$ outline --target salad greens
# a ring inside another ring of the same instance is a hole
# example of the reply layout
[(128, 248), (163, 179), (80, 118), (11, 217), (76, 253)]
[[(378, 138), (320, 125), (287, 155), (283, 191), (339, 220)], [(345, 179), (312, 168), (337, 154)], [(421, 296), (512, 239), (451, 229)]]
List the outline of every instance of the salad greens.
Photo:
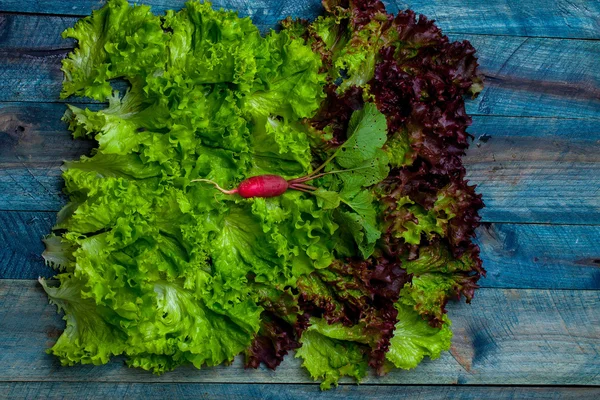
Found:
[[(63, 365), (107, 363), (113, 355), (125, 355), (128, 365), (162, 373), (188, 363), (198, 368), (226, 363), (242, 352), (249, 367), (276, 367), (292, 348), (312, 376), (328, 388), (343, 376), (364, 379), (370, 365), (380, 374), (396, 368), (413, 369), (425, 356), (436, 358), (449, 347), (452, 334), (445, 307), (448, 300), (463, 295), (470, 301), (483, 272), (477, 246), (471, 242), (483, 202), (466, 180), (461, 158), (469, 144), (463, 96), (482, 90), (474, 50), (468, 42), (451, 43), (432, 22), (409, 11), (391, 16), (377, 0), (324, 0), (325, 14), (314, 22), (286, 19), (282, 30), (262, 36), (250, 20), (229, 11), (215, 11), (209, 3), (189, 2), (182, 10), (155, 17), (147, 6), (129, 6), (126, 0), (109, 0), (105, 6), (63, 33), (79, 43), (63, 62), (64, 82), (61, 97), (82, 96), (109, 103), (99, 111), (70, 105), (64, 118), (75, 138), (94, 138), (98, 145), (91, 155), (64, 164), (63, 175), (70, 201), (59, 213), (54, 232), (46, 238), (45, 261), (57, 269), (56, 281), (40, 280), (52, 303), (65, 313), (66, 329), (49, 352), (57, 356)], [(210, 184), (192, 181), (203, 178), (229, 189), (248, 177), (271, 174), (290, 179), (310, 174), (328, 160), (322, 172), (342, 171), (313, 180), (314, 192), (289, 191), (275, 198), (246, 198), (220, 193)], [(125, 94), (114, 91), (111, 82), (119, 77), (130, 85)]]

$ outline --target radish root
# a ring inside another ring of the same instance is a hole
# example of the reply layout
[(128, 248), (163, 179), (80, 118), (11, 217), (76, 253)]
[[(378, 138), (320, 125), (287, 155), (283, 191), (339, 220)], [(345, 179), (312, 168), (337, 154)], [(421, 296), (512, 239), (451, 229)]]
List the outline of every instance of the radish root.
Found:
[(223, 193), (229, 195), (238, 193), (238, 189), (227, 190), (221, 187), (215, 182), (211, 180), (207, 179), (195, 179), (190, 181), (191, 182), (204, 182), (212, 184), (217, 189)]

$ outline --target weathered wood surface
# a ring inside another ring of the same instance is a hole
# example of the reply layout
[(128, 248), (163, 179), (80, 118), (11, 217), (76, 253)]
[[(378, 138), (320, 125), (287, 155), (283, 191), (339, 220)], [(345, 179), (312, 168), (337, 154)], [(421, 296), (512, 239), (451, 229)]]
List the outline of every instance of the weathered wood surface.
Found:
[[(476, 100), (467, 102), (467, 110), (472, 115), (528, 116), (582, 118), (600, 118), (600, 42), (585, 40), (562, 40), (541, 38), (504, 37), (460, 34), (450, 35), (453, 40), (469, 39), (478, 50), (482, 72), (486, 77), (486, 88)], [(0, 101), (40, 101), (49, 102), (58, 101), (62, 78), (59, 61), (68, 53), (72, 42), (57, 43), (57, 33), (75, 21), (66, 17), (42, 16), (4, 15), (0, 39)], [(29, 37), (22, 46), (16, 39), (20, 35)], [(38, 26), (52, 26), (51, 35)], [(86, 101), (81, 99), (68, 99), (72, 102)]]
[(454, 40), (468, 39), (476, 47), (486, 87), (475, 101), (467, 103), (467, 111), (471, 114), (578, 118), (583, 117), (600, 118), (600, 41), (488, 36), (482, 35), (449, 35)]
[[(470, 131), (475, 138), (465, 160), (471, 182), (478, 184), (487, 206), (481, 213), (485, 222), (524, 222), (586, 224), (600, 223), (600, 129), (596, 120), (533, 118), (515, 118), (476, 116)], [(23, 210), (56, 211), (64, 204), (60, 166), (63, 160), (77, 159), (81, 154), (88, 154), (93, 146), (93, 141), (72, 140), (60, 118), (66, 107), (61, 103), (0, 103), (0, 210)]]
[[(221, 8), (238, 11), (239, 15), (243, 17), (249, 16), (262, 32), (267, 32), (270, 28), (275, 28), (280, 20), (290, 15), (297, 17), (310, 19), (314, 18), (322, 13), (321, 0), (282, 0), (275, 3), (271, 0), (254, 0), (250, 1), (238, 0), (216, 0), (211, 2), (214, 8)], [(0, 4), (0, 12), (10, 12), (76, 16), (80, 17), (89, 15), (92, 11), (101, 7), (107, 2), (103, 0), (40, 0), (25, 2), (14, 0), (3, 0)], [(149, 0), (144, 2), (130, 1), (131, 4), (139, 3), (150, 5), (154, 14), (162, 14), (169, 9), (180, 10), (188, 0)], [(398, 10), (394, 5), (390, 5), (390, 10)]]
[[(526, 36), (558, 37), (563, 38), (600, 38), (600, 23), (598, 19), (600, 12), (600, 5), (597, 1), (579, 0), (531, 0), (527, 1), (509, 0), (391, 0), (384, 1), (390, 13), (409, 8), (437, 20), (440, 27), (449, 32)], [(240, 11), (240, 15), (250, 16), (256, 24), (266, 29), (288, 14), (303, 18), (313, 18), (321, 12), (320, 0), (280, 0), (277, 7), (273, 7), (271, 1), (213, 0), (213, 6)], [(0, 6), (0, 11), (85, 16), (105, 3), (101, 0), (40, 0), (24, 2), (17, 0), (3, 0)], [(142, 3), (150, 5), (155, 13), (162, 13), (168, 9), (177, 9), (183, 6), (186, 0), (146, 0)]]
[[(60, 36), (64, 30), (73, 26), (80, 17), (64, 16), (45, 16), (14, 14), (2, 14), (1, 12), (4, 5), (4, 0), (0, 5), (0, 50), (6, 52), (15, 51), (15, 52), (29, 49), (33, 52), (41, 52), (45, 50), (54, 50), (62, 48), (69, 49), (74, 46), (75, 41), (71, 39), (64, 39)], [(44, 40), (39, 40), (43, 34), (45, 36)]]
[(513, 224), (485, 224), (478, 229), (476, 242), (480, 245), (484, 265), (487, 270), (487, 277), (480, 282), (482, 287), (525, 288), (600, 289), (600, 226)]
[[(481, 248), (483, 261), (488, 273), (486, 278), (480, 281), (481, 287), (496, 288), (580, 289), (600, 289), (600, 226), (513, 224), (486, 224), (478, 230), (477, 242)], [(56, 216), (53, 212), (0, 212), (0, 244), (0, 279), (35, 279), (39, 276), (50, 277), (55, 273), (51, 268), (44, 265), (41, 255), (44, 249), (41, 238), (50, 232)]]
[(475, 400), (486, 399), (505, 400), (514, 399), (547, 400), (551, 399), (574, 400), (594, 400), (600, 397), (600, 388), (578, 388), (528, 387), (432, 386), (382, 386), (371, 385), (367, 386), (343, 385), (335, 390), (321, 393), (316, 386), (303, 384), (281, 385), (257, 384), (253, 385), (237, 384), (215, 384), (171, 383), (147, 385), (142, 383), (118, 383), (40, 382), (0, 383), (0, 392), (12, 400), (28, 399), (60, 399), (67, 398), (90, 399), (125, 398), (164, 399), (168, 398), (185, 399), (199, 399), (263, 400), (267, 399), (292, 400), (367, 398), (373, 400), (387, 399), (402, 400), (426, 399), (435, 400)]
[[(471, 181), (478, 184), (488, 207), (481, 213), (486, 223), (477, 233), (488, 274), (472, 305), (452, 303), (450, 310), (455, 336), (452, 351), (411, 371), (396, 371), (383, 378), (370, 377), (364, 386), (347, 385), (321, 395), (296, 358), (289, 357), (276, 373), (266, 369), (244, 371), (238, 358), (233, 366), (199, 370), (186, 368), (158, 377), (140, 370), (127, 369), (119, 358), (105, 366), (64, 368), (42, 351), (54, 342), (65, 325), (34, 281), (5, 278), (29, 279), (52, 273), (42, 263), (40, 237), (49, 232), (57, 210), (63, 203), (59, 167), (63, 159), (72, 159), (91, 151), (91, 142), (70, 140), (60, 120), (65, 105), (57, 102), (61, 84), (60, 60), (75, 43), (60, 38), (60, 32), (105, 2), (101, 0), (0, 0), (0, 211), (0, 219), (0, 398), (96, 398), (100, 397), (155, 398), (310, 398), (317, 396), (356, 398), (600, 398), (599, 388), (581, 388), (485, 386), (388, 386), (393, 385), (600, 385), (600, 225), (600, 199), (600, 41), (563, 39), (600, 39), (600, 2), (583, 0), (396, 0), (386, 2), (390, 11), (409, 8), (438, 20), (439, 26), (455, 40), (469, 39), (477, 49), (487, 87), (477, 100), (468, 102), (468, 112), (475, 116), (470, 131), (476, 139), (465, 160)], [(310, 19), (321, 12), (320, 0), (281, 0), (273, 7), (273, 1), (216, 0), (212, 3), (250, 16), (264, 33), (286, 14)], [(185, 0), (142, 0), (158, 13), (182, 6)]]
[[(393, 1), (398, 9), (410, 8), (431, 18), (436, 20), (438, 25), (446, 32), (451, 32), (539, 37), (568, 38), (581, 38), (596, 39), (600, 38), (600, 2), (591, 0), (443, 0), (398, 0)], [(391, 5), (387, 8), (392, 9)]]
[[(597, 311), (600, 306), (600, 291), (573, 290), (531, 290), (487, 289), (483, 288), (476, 295), (476, 306), (462, 303), (449, 304), (449, 314), (453, 322), (454, 339), (452, 349), (437, 360), (424, 362), (417, 368), (410, 371), (396, 370), (383, 377), (369, 376), (363, 384), (510, 384), (600, 385), (600, 351), (600, 315)], [(312, 380), (300, 366), (300, 360), (289, 356), (275, 372), (262, 367), (256, 370), (243, 370), (240, 357), (229, 367), (207, 368), (199, 371), (191, 367), (181, 367), (177, 371), (157, 376), (139, 369), (127, 369), (119, 358), (103, 366), (78, 366), (63, 369), (55, 358), (44, 353), (44, 349), (53, 344), (65, 324), (55, 312), (55, 307), (48, 305), (46, 295), (35, 281), (0, 280), (0, 339), (3, 349), (0, 353), (0, 381), (132, 382), (147, 383), (155, 382), (272, 383), (308, 383)]]
[(600, 181), (600, 164), (592, 163), (570, 163), (549, 161), (493, 162), (485, 163), (467, 164), (468, 176), (472, 183), (480, 184), (478, 191), (484, 194), (485, 202), (489, 208), (481, 213), (485, 220), (497, 222), (520, 222), (598, 224)]
[(0, 279), (36, 279), (40, 276), (49, 277), (53, 275), (54, 271), (45, 265), (41, 255), (44, 250), (44, 246), (41, 239), (50, 232), (55, 222), (55, 212), (0, 212)]

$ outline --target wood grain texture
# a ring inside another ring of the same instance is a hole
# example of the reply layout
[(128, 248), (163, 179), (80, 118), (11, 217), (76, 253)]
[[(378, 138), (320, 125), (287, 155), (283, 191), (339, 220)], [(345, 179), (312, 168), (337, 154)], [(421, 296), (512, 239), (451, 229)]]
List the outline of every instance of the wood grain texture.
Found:
[(0, 168), (11, 168), (25, 167), (49, 170), (59, 168), (63, 161), (77, 159), (82, 155), (88, 155), (95, 143), (91, 140), (73, 140), (67, 129), (67, 125), (60, 120), (66, 109), (65, 105), (53, 103), (0, 103)]
[[(569, 38), (598, 38), (600, 34), (600, 24), (598, 18), (600, 14), (600, 4), (594, 1), (578, 0), (553, 0), (549, 1), (533, 0), (528, 1), (506, 0), (491, 0), (487, 1), (469, 0), (395, 0), (383, 2), (391, 13), (409, 8), (436, 20), (445, 31), (450, 32)], [(306, 0), (301, 2), (293, 0), (281, 0), (276, 2), (279, 7), (273, 7), (274, 2), (266, 0), (248, 2), (241, 0), (214, 0), (213, 4), (217, 7), (239, 10), (242, 16), (251, 16), (256, 24), (266, 28), (288, 15), (306, 18), (313, 18), (321, 12), (320, 0)], [(17, 0), (4, 0), (0, 5), (0, 11), (28, 13), (58, 14), (82, 16), (101, 6), (105, 1), (93, 0), (38, 0), (34, 2), (25, 2)], [(154, 13), (162, 13), (168, 9), (177, 9), (183, 6), (185, 0), (146, 0), (141, 3), (152, 5)]]
[[(503, 385), (600, 385), (600, 225), (600, 201), (600, 41), (559, 39), (600, 39), (600, 2), (583, 0), (426, 0), (387, 0), (388, 11), (409, 8), (438, 20), (438, 25), (455, 40), (469, 39), (477, 49), (487, 87), (478, 99), (468, 102), (468, 112), (476, 116), (470, 131), (476, 139), (465, 160), (471, 181), (478, 184), (488, 207), (482, 212), (485, 221), (566, 224), (554, 225), (499, 223), (485, 224), (477, 233), (488, 274), (472, 305), (454, 303), (449, 306), (455, 335), (451, 352), (412, 371), (396, 371), (382, 378), (370, 376), (363, 386), (345, 385), (323, 394), (291, 355), (276, 372), (264, 369), (245, 371), (238, 357), (232, 366), (203, 369), (183, 368), (160, 377), (139, 370), (127, 369), (119, 356), (106, 366), (60, 367), (57, 360), (43, 353), (57, 338), (65, 325), (36, 282), (25, 280), (53, 273), (43, 265), (41, 236), (49, 232), (57, 209), (64, 203), (59, 168), (61, 162), (90, 152), (91, 141), (72, 141), (59, 120), (65, 105), (57, 102), (61, 84), (60, 60), (70, 51), (74, 42), (60, 39), (60, 33), (84, 15), (104, 4), (104, 0), (0, 0), (0, 30), (0, 103), (0, 118), (0, 210), (47, 210), (51, 212), (0, 211), (0, 397), (15, 398), (273, 398), (359, 398), (494, 399), (600, 398), (600, 388), (565, 388)], [(215, 0), (215, 6), (239, 10), (265, 32), (286, 14), (310, 19), (321, 12), (320, 0)], [(186, 0), (142, 0), (158, 12), (181, 7)], [(450, 385), (454, 386), (401, 386), (396, 385)], [(86, 99), (69, 99), (84, 104)]]
[(505, 37), (478, 35), (449, 35), (452, 40), (468, 39), (477, 50), (481, 72), (485, 78), (485, 88), (475, 101), (467, 102), (467, 110), (468, 114), (578, 118), (583, 117), (600, 118), (600, 41)]
[[(449, 304), (449, 314), (453, 322), (454, 339), (451, 351), (434, 361), (426, 360), (417, 368), (410, 371), (396, 370), (383, 377), (369, 376), (363, 384), (424, 384), (549, 385), (600, 385), (600, 329), (600, 315), (597, 311), (600, 306), (600, 291), (484, 289), (479, 290), (472, 304), (456, 303)], [(0, 381), (128, 382), (153, 383), (197, 382), (210, 383), (308, 383), (313, 381), (301, 367), (299, 359), (288, 357), (276, 371), (260, 368), (256, 370), (243, 370), (241, 358), (236, 358), (232, 366), (208, 368), (199, 371), (191, 367), (181, 367), (174, 372), (156, 376), (143, 370), (126, 368), (121, 357), (103, 366), (89, 366), (61, 367), (57, 360), (43, 351), (55, 341), (62, 331), (64, 323), (56, 313), (54, 306), (48, 305), (45, 294), (36, 281), (0, 280), (0, 341), (2, 348), (0, 355)]]
[(0, 50), (0, 101), (57, 101), (61, 88), (62, 83), (61, 60), (69, 53), (68, 49), (34, 51), (30, 50), (22, 51), (11, 51)]
[[(75, 41), (71, 39), (62, 39), (61, 35), (64, 30), (74, 25), (80, 17), (58, 16), (54, 16), (50, 18), (42, 16), (15, 14), (4, 14), (0, 13), (0, 50), (5, 51), (21, 51), (29, 49), (33, 52), (41, 52), (45, 50), (53, 50), (63, 48), (71, 49), (74, 45)], [(45, 40), (40, 43), (40, 38), (41, 34), (45, 35)]]
[[(275, 28), (280, 20), (290, 15), (297, 17), (310, 19), (314, 18), (322, 13), (321, 0), (306, 0), (302, 1), (292, 0), (254, 0), (250, 1), (240, 0), (215, 0), (211, 2), (216, 9), (236, 10), (241, 17), (250, 17), (255, 25), (264, 33), (270, 29)], [(28, 13), (77, 16), (87, 16), (95, 9), (102, 7), (107, 2), (103, 0), (37, 0), (33, 2), (20, 2), (16, 0), (3, 0), (0, 4), (0, 12)], [(170, 9), (180, 10), (188, 0), (148, 0), (146, 1), (130, 1), (131, 4), (145, 4), (151, 6), (154, 13), (160, 15)], [(392, 5), (390, 9), (397, 9)]]
[(366, 398), (374, 400), (386, 399), (409, 400), (419, 399), (438, 400), (477, 400), (488, 398), (499, 400), (517, 399), (542, 400), (555, 399), (578, 400), (597, 399), (600, 395), (600, 388), (505, 387), (434, 386), (380, 386), (372, 385), (366, 386), (344, 385), (326, 392), (321, 392), (316, 385), (297, 384), (289, 385), (247, 384), (205, 384), (167, 383), (161, 384), (123, 383), (35, 382), (0, 383), (0, 392), (13, 400), (28, 399), (61, 399), (66, 398), (93, 399), (119, 398), (136, 399), (163, 399), (167, 398), (188, 399), (275, 400), (293, 400)]
[(484, 220), (499, 222), (528, 222), (582, 224), (599, 224), (600, 219), (600, 128), (595, 120), (544, 118), (509, 118), (476, 116), (469, 131), (475, 138), (464, 160), (470, 181), (479, 185), (478, 191), (483, 194), (486, 205), (481, 214)]
[[(513, 224), (486, 224), (477, 231), (477, 242), (480, 246), (484, 267), (488, 270), (487, 278), (480, 280), (481, 287), (498, 288), (578, 289), (600, 289), (600, 244), (597, 240), (600, 236), (600, 226)], [(50, 232), (55, 220), (55, 214), (51, 212), (0, 212), (0, 279), (35, 279), (39, 276), (50, 277), (55, 273), (51, 268), (44, 265), (41, 255), (44, 249), (41, 238)]]
[(486, 116), (473, 116), (473, 123), (467, 130), (474, 138), (465, 158), (465, 163), (472, 164), (484, 162), (535, 161), (569, 162), (584, 163), (600, 163), (600, 126), (599, 121), (592, 119), (530, 118)]
[[(482, 72), (486, 77), (486, 87), (477, 100), (467, 102), (467, 112), (475, 115), (527, 116), (578, 118), (600, 118), (600, 41), (507, 37), (457, 34), (449, 36), (454, 40), (470, 40), (478, 51)], [(60, 43), (58, 32), (74, 21), (65, 17), (43, 16), (5, 15), (0, 43), (0, 101), (30, 101), (53, 102), (58, 100), (62, 79), (59, 62), (67, 53), (72, 42)], [(24, 32), (28, 32), (26, 44), (19, 46), (16, 38)], [(52, 26), (51, 32), (35, 28), (39, 26)], [(68, 99), (72, 102), (85, 102), (85, 99)]]
[(55, 213), (33, 212), (0, 212), (0, 263), (0, 279), (36, 279), (40, 276), (48, 277), (53, 275), (53, 270), (45, 265), (41, 255), (44, 250), (44, 246), (41, 240), (44, 236), (50, 233), (55, 221)]
[[(600, 223), (600, 128), (595, 120), (536, 118), (511, 118), (484, 116), (475, 116), (470, 131), (475, 138), (465, 160), (471, 182), (478, 184), (487, 206), (481, 213), (485, 222), (525, 222), (587, 224)], [(57, 211), (66, 201), (61, 192), (62, 182), (59, 169), (63, 160), (77, 159), (81, 154), (89, 154), (93, 141), (72, 140), (60, 118), (66, 107), (61, 103), (0, 103), (0, 210), (24, 210)]]
[(453, 32), (483, 34), (563, 38), (600, 38), (600, 3), (596, 1), (582, 0), (492, 0), (483, 1), (479, 0), (396, 0), (391, 3), (388, 9), (396, 8), (401, 9), (410, 8), (431, 18), (436, 20), (438, 25), (446, 32)]
[(582, 224), (598, 224), (600, 213), (600, 163), (585, 163), (542, 161), (509, 161), (501, 162), (493, 161), (466, 165), (470, 181), (479, 185), (478, 192), (483, 194), (487, 207), (481, 214), (486, 221), (501, 222), (524, 222)]
[(482, 257), (488, 276), (480, 281), (481, 287), (514, 288), (572, 289), (600, 289), (600, 226), (513, 224), (485, 224), (477, 230), (476, 242), (480, 245)]

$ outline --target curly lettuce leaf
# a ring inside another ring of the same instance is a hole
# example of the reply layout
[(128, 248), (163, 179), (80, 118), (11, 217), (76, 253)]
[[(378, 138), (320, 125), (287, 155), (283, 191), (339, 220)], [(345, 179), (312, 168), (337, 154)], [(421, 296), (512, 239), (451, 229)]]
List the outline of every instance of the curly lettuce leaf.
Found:
[(438, 358), (443, 351), (449, 350), (451, 344), (452, 332), (450, 329), (450, 320), (444, 315), (444, 324), (441, 329), (431, 326), (416, 312), (409, 307), (397, 302), (396, 307), (398, 314), (393, 336), (390, 341), (389, 351), (386, 355), (386, 359), (398, 368), (407, 369), (415, 368), (422, 360), (426, 355), (432, 359)]
[(185, 8), (179, 12), (168, 11), (164, 19), (164, 28), (171, 31), (168, 44), (169, 56), (166, 67), (165, 76), (183, 80), (195, 84), (205, 84), (230, 83), (237, 86), (240, 91), (246, 92), (251, 87), (257, 73), (257, 49), (263, 45), (258, 29), (254, 26), (249, 18), (239, 18), (236, 12), (214, 10), (210, 3), (188, 2)]
[(110, 308), (97, 305), (93, 299), (82, 297), (83, 282), (68, 275), (62, 274), (58, 276), (61, 285), (57, 287), (50, 286), (45, 280), (40, 278), (40, 283), (48, 295), (50, 302), (56, 305), (59, 312), (65, 312), (66, 328), (52, 348), (47, 352), (58, 357), (63, 365), (75, 365), (75, 363), (100, 365), (108, 362), (111, 356), (122, 354), (126, 349), (126, 335), (118, 328), (118, 324), (113, 325), (119, 318)]
[(400, 293), (401, 301), (404, 305), (410, 306), (432, 325), (438, 327), (444, 325), (447, 301), (464, 295), (468, 303), (473, 298), (474, 292), (478, 287), (476, 282), (479, 278), (477, 251), (472, 250), (465, 253), (459, 258), (453, 256), (448, 246), (440, 242), (420, 247), (418, 256), (410, 260), (404, 260), (402, 265), (413, 277), (410, 283), (407, 283)]
[(72, 38), (78, 41), (78, 46), (63, 62), (62, 70), (65, 76), (61, 98), (65, 98), (71, 95), (86, 96), (103, 102), (111, 95), (112, 90), (109, 80), (121, 77), (133, 78), (139, 75), (146, 76), (160, 69), (166, 58), (166, 37), (161, 26), (160, 19), (152, 14), (149, 6), (130, 6), (126, 0), (110, 0), (106, 6), (92, 13), (92, 15), (77, 22), (75, 27), (67, 29), (63, 34), (63, 38)]
[(366, 376), (368, 366), (365, 358), (359, 346), (351, 342), (331, 338), (322, 334), (311, 326), (301, 337), (301, 346), (296, 352), (296, 356), (303, 359), (303, 365), (315, 380), (321, 380), (320, 386), (322, 390), (330, 389), (332, 385), (337, 386), (340, 378), (344, 376), (349, 376), (359, 381)]
[(263, 116), (276, 115), (288, 120), (292, 120), (311, 116), (316, 111), (323, 96), (321, 92), (325, 76), (318, 71), (321, 65), (321, 59), (315, 54), (300, 40), (291, 38), (287, 32), (283, 31), (279, 33), (271, 32), (265, 39), (266, 48), (262, 58), (257, 58), (259, 66), (251, 93), (245, 101), (245, 108), (254, 116)]
[(311, 152), (309, 139), (305, 132), (275, 117), (257, 118), (252, 135), (252, 145), (253, 167), (250, 174), (257, 175), (268, 173), (275, 174), (288, 178), (301, 176), (311, 169)]

